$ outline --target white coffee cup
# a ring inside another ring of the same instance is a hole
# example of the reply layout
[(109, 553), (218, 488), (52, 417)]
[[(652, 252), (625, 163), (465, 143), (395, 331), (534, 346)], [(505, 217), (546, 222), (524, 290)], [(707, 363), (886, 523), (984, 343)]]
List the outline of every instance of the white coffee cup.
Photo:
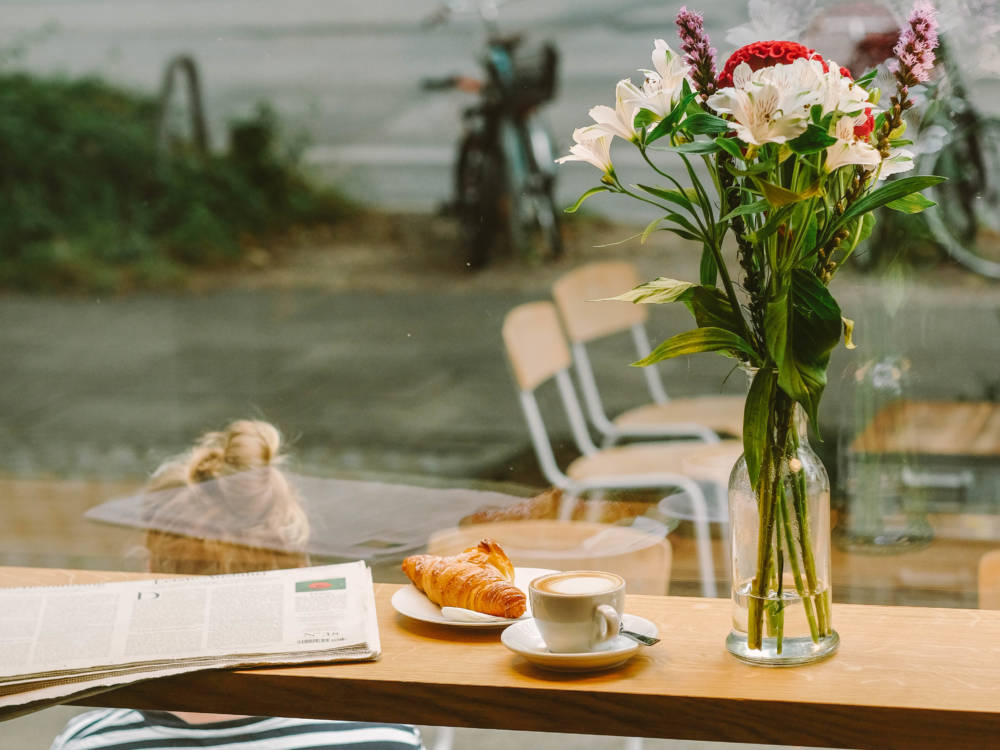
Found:
[(604, 643), (618, 636), (625, 605), (625, 580), (614, 573), (581, 570), (548, 574), (532, 580), (529, 586), (529, 598), (535, 623), (542, 638), (552, 653), (576, 653), (592, 651)]

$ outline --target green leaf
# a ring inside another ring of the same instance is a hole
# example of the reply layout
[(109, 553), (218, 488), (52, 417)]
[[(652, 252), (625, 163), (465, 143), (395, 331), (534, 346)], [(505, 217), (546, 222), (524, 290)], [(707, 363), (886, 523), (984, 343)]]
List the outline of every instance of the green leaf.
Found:
[(692, 313), (698, 326), (702, 328), (720, 328), (738, 335), (742, 332), (742, 323), (740, 314), (734, 311), (726, 294), (713, 286), (694, 286), (684, 296), (682, 300)]
[(813, 254), (818, 251), (816, 240), (818, 232), (818, 221), (816, 216), (813, 212), (810, 216), (805, 228), (805, 236), (801, 241), (799, 254), (800, 260)]
[(769, 203), (775, 207), (782, 207), (821, 194), (822, 184), (818, 181), (808, 188), (797, 193), (761, 179), (755, 179), (754, 181)]
[(640, 244), (644, 244), (650, 235), (657, 229), (664, 219), (666, 217), (660, 217), (655, 219), (648, 224), (640, 235)]
[(872, 233), (876, 224), (876, 216), (872, 213), (867, 213), (861, 217), (862, 219), (862, 224), (856, 244), (862, 242), (868, 238)]
[(681, 124), (682, 129), (692, 134), (704, 134), (708, 135), (721, 134), (727, 132), (731, 126), (727, 121), (717, 116), (704, 112), (698, 112), (699, 113), (687, 117)]
[(900, 212), (909, 214), (918, 213), (937, 204), (919, 193), (911, 193), (911, 194), (884, 204), (889, 208)]
[(700, 264), (700, 280), (701, 284), (709, 287), (714, 287), (716, 283), (718, 275), (718, 269), (714, 253), (712, 251), (711, 247), (706, 244), (703, 247)]
[(682, 238), (689, 241), (700, 242), (704, 242), (704, 238), (700, 234), (696, 234), (674, 227), (661, 227), (660, 231), (667, 231), (673, 233)]
[(727, 330), (716, 328), (698, 328), (674, 336), (661, 343), (650, 355), (632, 364), (636, 366), (645, 366), (679, 356), (696, 353), (717, 351), (729, 356), (741, 354), (752, 362), (756, 361), (756, 354), (749, 344), (741, 337)]
[(611, 192), (611, 187), (601, 185), (590, 189), (584, 192), (573, 205), (565, 209), (565, 213), (575, 213), (588, 198), (600, 192)]
[(718, 145), (713, 141), (695, 141), (674, 146), (666, 147), (662, 147), (662, 150), (685, 154), (708, 154), (717, 153), (720, 149)]
[(761, 368), (754, 376), (745, 403), (743, 425), (743, 440), (744, 454), (752, 486), (756, 488), (768, 437), (768, 421), (773, 408), (776, 373), (772, 368)]
[(893, 180), (868, 194), (848, 207), (837, 224), (842, 225), (852, 218), (868, 212), (908, 195), (940, 183), (946, 178), (927, 175), (925, 176), (914, 176)]
[(863, 76), (855, 80), (855, 84), (865, 88), (871, 83), (873, 82), (876, 77), (878, 72), (876, 68), (873, 68), (865, 73)]
[(680, 98), (678, 102), (667, 116), (660, 121), (657, 125), (647, 136), (645, 140), (645, 144), (650, 144), (663, 137), (674, 132), (680, 120), (683, 116), (688, 106), (696, 97), (696, 93), (688, 93)]
[(764, 225), (754, 232), (748, 232), (746, 236), (753, 242), (759, 243), (771, 235), (774, 234), (795, 209), (795, 205), (787, 205), (771, 213)]
[(744, 160), (744, 155), (738, 142), (736, 139), (719, 136), (714, 141), (717, 146), (735, 159)]
[[(689, 197), (684, 193), (678, 190), (661, 188), (639, 184), (635, 186), (649, 194), (664, 200), (671, 202), (688, 210), (692, 210), (693, 206)], [(693, 188), (688, 189), (693, 190)]]
[(680, 300), (688, 291), (696, 286), (692, 283), (663, 277), (659, 277), (651, 281), (643, 283), (620, 295), (606, 299), (611, 300), (649, 304), (674, 302)]
[(648, 126), (657, 121), (660, 118), (657, 114), (647, 109), (643, 108), (637, 112), (634, 118), (634, 126), (637, 131)]
[(826, 384), (826, 372), (831, 351), (839, 341), (842, 328), (842, 318), (839, 307), (827, 288), (811, 271), (798, 268), (792, 270), (790, 286), (767, 303), (765, 310), (765, 335), (768, 351), (778, 367), (778, 385), (792, 398), (803, 405), (811, 420), (815, 423), (818, 405)]
[(837, 142), (836, 138), (829, 135), (826, 130), (815, 124), (810, 123), (802, 134), (788, 142), (788, 146), (796, 153), (801, 154), (810, 154), (823, 150)]
[(723, 216), (720, 221), (726, 221), (734, 217), (744, 215), (761, 213), (768, 210), (771, 205), (767, 200), (760, 200), (755, 202), (747, 204), (743, 204), (732, 210)]

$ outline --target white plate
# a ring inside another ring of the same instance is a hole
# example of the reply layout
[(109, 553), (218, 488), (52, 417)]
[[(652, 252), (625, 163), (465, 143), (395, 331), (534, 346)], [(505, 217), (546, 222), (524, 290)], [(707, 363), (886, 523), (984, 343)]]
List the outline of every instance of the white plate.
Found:
[[(593, 651), (580, 653), (554, 653), (550, 652), (541, 637), (533, 619), (516, 622), (502, 632), (501, 640), (504, 645), (537, 666), (552, 670), (573, 672), (612, 668), (623, 664), (639, 650), (640, 644), (629, 638), (620, 635), (616, 638), (606, 642)], [(623, 628), (643, 635), (658, 636), (658, 628), (650, 620), (626, 613), (623, 617)]]
[[(500, 618), (485, 622), (461, 622), (448, 619), (441, 614), (441, 608), (432, 602), (413, 585), (410, 584), (395, 591), (391, 599), (391, 604), (396, 611), (408, 617), (426, 622), (464, 628), (493, 628), (504, 627), (530, 617), (530, 604), (523, 618)], [(515, 568), (514, 585), (527, 594), (528, 585), (534, 578), (557, 571), (541, 568)]]

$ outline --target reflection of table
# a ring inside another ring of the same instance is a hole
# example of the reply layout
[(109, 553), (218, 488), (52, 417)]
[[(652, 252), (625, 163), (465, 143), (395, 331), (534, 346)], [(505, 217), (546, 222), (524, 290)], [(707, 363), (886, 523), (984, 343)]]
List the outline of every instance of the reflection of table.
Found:
[(1000, 404), (990, 402), (900, 401), (892, 403), (881, 409), (852, 444), (852, 450), (861, 453), (900, 453), (951, 456), (1000, 456)]
[[(671, 597), (631, 596), (628, 609), (657, 623), (664, 640), (616, 671), (578, 676), (542, 672), (515, 657), (500, 644), (496, 633), (450, 629), (407, 620), (393, 612), (388, 602), (396, 585), (378, 584), (376, 594), (384, 655), (379, 662), (296, 668), (200, 673), (137, 684), (89, 699), (91, 705), (404, 722), (491, 728), (867, 748), (983, 747), (1000, 734), (1000, 612), (835, 605), (834, 623), (843, 638), (840, 653), (824, 663), (798, 669), (770, 670), (744, 666), (725, 653), (723, 642), (730, 618), (729, 601)], [(0, 585), (117, 580), (124, 574), (0, 568)]]

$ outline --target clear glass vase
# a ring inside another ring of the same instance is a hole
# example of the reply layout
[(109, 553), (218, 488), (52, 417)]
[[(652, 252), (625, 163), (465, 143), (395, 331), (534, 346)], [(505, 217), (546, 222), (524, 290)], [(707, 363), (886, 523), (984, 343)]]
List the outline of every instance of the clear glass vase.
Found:
[(776, 418), (770, 447), (761, 463), (757, 488), (752, 485), (745, 456), (741, 456), (731, 473), (729, 491), (733, 626), (726, 643), (728, 651), (743, 662), (765, 666), (791, 666), (809, 663), (833, 654), (839, 643), (839, 635), (832, 629), (830, 573), (830, 484), (827, 472), (807, 440), (807, 420), (800, 407), (787, 400), (774, 406), (778, 414), (784, 409), (785, 419)]

